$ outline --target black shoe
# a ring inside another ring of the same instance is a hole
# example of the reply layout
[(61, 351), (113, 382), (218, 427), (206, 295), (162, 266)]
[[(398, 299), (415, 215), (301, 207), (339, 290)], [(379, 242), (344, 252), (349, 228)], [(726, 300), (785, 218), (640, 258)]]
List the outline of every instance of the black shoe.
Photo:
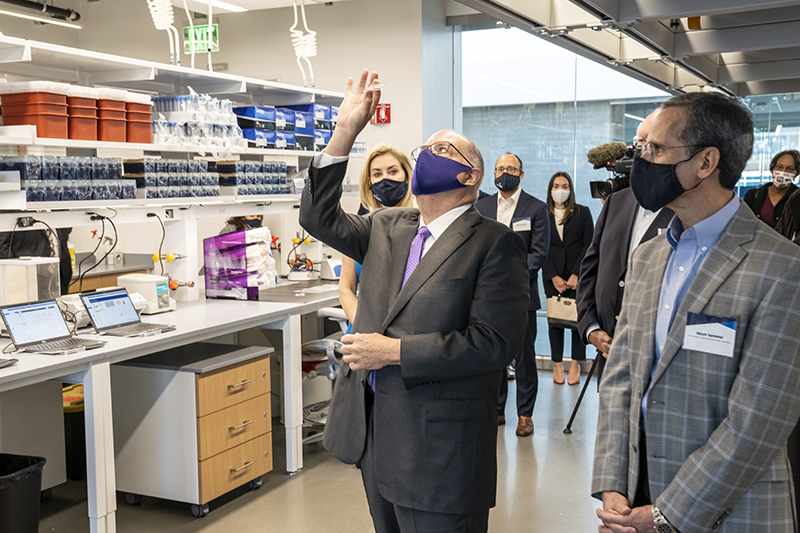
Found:
[(503, 415), (499, 415), (498, 418), (498, 426), (501, 426), (506, 424), (505, 416)]

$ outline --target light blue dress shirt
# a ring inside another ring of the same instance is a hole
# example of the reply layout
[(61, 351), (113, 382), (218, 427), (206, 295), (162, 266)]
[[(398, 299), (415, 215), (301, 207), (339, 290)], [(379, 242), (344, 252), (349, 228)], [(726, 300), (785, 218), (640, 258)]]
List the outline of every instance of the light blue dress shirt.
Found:
[[(652, 379), (676, 312), (682, 302), (708, 254), (718, 240), (723, 231), (740, 207), (740, 199), (735, 194), (731, 201), (716, 213), (686, 230), (677, 216), (672, 218), (667, 231), (667, 239), (673, 250), (667, 265), (662, 283), (656, 321), (655, 342), (655, 357), (651, 368), (650, 381)], [(646, 417), (647, 401), (649, 394), (649, 384), (641, 402), (643, 417)]]

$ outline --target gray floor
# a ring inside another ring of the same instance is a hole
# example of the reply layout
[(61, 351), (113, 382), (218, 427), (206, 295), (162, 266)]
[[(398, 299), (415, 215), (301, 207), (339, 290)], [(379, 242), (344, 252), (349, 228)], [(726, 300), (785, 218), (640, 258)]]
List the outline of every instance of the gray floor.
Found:
[[(505, 412), (509, 423), (500, 429), (498, 437), (498, 505), (490, 513), (490, 531), (516, 532), (539, 531), (562, 533), (589, 533), (597, 530), (595, 511), (598, 503), (589, 496), (592, 458), (598, 405), (595, 383), (591, 383), (573, 426), (573, 435), (562, 434), (580, 391), (578, 386), (554, 385), (550, 373), (540, 371), (540, 389), (534, 416), (535, 432), (533, 437), (519, 438), (515, 436), (516, 412), (512, 401)], [(140, 505), (129, 506), (122, 495), (118, 496), (117, 529), (119, 533), (260, 532), (368, 533), (373, 531), (359, 473), (356, 468), (338, 463), (317, 443), (305, 447), (305, 468), (299, 473), (289, 476), (280, 468), (284, 463), (283, 434), (276, 423), (274, 459), (277, 470), (264, 477), (264, 486), (250, 493), (242, 488), (211, 503), (211, 514), (202, 519), (192, 518), (188, 505), (145, 497)], [(40, 532), (83, 533), (89, 532), (85, 482), (69, 482), (53, 489), (51, 498), (42, 502)], [(510, 382), (510, 398), (514, 398), (514, 382)]]

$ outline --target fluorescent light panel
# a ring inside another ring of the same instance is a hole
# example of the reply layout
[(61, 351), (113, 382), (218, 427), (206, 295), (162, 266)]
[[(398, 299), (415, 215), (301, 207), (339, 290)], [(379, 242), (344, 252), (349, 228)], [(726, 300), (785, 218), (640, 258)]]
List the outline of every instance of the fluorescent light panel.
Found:
[(25, 19), (45, 23), (76, 29), (81, 29), (83, 28), (79, 25), (67, 22), (56, 19), (51, 19), (47, 18), (28, 15), (4, 10), (0, 10), (0, 15), (6, 15)]
[(233, 12), (246, 12), (248, 9), (235, 5), (219, 0), (193, 0), (200, 4), (206, 5), (210, 5), (214, 8), (222, 9)]

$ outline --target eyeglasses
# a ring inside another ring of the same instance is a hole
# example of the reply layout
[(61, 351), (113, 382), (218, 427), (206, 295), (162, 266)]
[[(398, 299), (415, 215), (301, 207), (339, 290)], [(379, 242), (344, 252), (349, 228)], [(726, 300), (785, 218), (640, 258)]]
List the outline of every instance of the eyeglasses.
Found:
[(653, 158), (661, 155), (668, 151), (680, 148), (688, 148), (700, 146), (704, 148), (709, 147), (706, 145), (702, 145), (696, 144), (690, 145), (668, 146), (661, 145), (656, 143), (648, 142), (642, 146), (641, 155), (650, 154)]
[(508, 173), (512, 175), (518, 175), (521, 171), (522, 170), (516, 167), (510, 166), (508, 167), (496, 167), (495, 169), (495, 173), (499, 174)]
[(469, 165), (470, 167), (475, 168), (473, 164), (451, 143), (446, 141), (441, 141), (430, 144), (432, 145), (423, 145), (416, 148), (411, 152), (411, 156), (414, 161), (418, 160), (419, 155), (423, 150), (428, 149), (435, 155), (442, 156), (452, 153), (451, 149), (461, 156)]

